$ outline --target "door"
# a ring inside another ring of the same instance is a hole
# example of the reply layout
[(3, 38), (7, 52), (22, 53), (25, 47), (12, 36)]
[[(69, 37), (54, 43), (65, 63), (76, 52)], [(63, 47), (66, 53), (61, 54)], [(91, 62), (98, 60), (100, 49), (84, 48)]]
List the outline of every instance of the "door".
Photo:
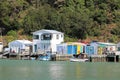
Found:
[(68, 45), (67, 48), (67, 52), (68, 54), (72, 54), (72, 45)]
[(34, 47), (34, 51), (37, 52), (37, 45), (35, 43)]
[(72, 54), (77, 54), (77, 45), (73, 45), (72, 50)]

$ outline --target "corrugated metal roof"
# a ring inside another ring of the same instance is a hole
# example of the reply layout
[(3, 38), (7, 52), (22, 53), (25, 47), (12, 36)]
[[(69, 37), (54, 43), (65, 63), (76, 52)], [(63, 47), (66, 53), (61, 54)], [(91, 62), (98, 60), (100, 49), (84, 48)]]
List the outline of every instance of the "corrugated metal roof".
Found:
[(16, 40), (9, 43), (10, 44), (11, 44), (14, 43), (12, 44), (17, 43), (28, 44), (32, 44), (32, 42), (28, 40)]
[(90, 45), (96, 46), (94, 45), (98, 46), (96, 45), (103, 46), (114, 46), (118, 45), (114, 43), (102, 42), (91, 42)]
[(28, 40), (15, 40), (21, 43), (28, 44), (32, 44), (32, 42)]
[(75, 42), (67, 42), (67, 44), (78, 45), (87, 45), (85, 43)]
[(43, 33), (50, 33), (59, 34), (63, 34), (63, 33), (55, 30), (51, 30), (41, 29), (43, 30), (39, 30), (32, 33), (34, 34)]
[(97, 42), (98, 44), (109, 45), (107, 46), (112, 46), (117, 45), (113, 43), (109, 43), (101, 42)]

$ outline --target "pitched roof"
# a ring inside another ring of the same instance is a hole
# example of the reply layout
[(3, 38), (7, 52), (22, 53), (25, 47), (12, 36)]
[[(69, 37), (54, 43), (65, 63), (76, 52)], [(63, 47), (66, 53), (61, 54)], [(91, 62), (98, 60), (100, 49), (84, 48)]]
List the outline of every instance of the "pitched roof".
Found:
[(95, 43), (103, 45), (112, 46), (116, 46), (116, 44), (114, 43), (102, 42), (92, 42), (90, 43)]
[(16, 40), (9, 43), (10, 44), (20, 44), (21, 43), (26, 45), (27, 44), (32, 44), (32, 42), (28, 40)]
[(15, 40), (17, 41), (24, 44), (32, 44), (32, 42), (28, 40)]
[(112, 46), (113, 45), (117, 45), (113, 43), (108, 43), (102, 42), (98, 42), (98, 44), (110, 45)]
[(41, 29), (43, 30), (39, 30), (32, 33), (35, 34), (44, 33), (48, 33), (59, 34), (63, 34), (63, 33), (55, 30), (51, 30)]
[(87, 45), (85, 43), (77, 42), (67, 42), (67, 44), (79, 45)]

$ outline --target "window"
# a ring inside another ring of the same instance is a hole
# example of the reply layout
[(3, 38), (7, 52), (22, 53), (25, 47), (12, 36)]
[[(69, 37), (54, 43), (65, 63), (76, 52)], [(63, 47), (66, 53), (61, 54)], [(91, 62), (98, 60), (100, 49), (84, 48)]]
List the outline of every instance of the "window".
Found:
[(61, 39), (63, 37), (62, 33), (61, 35)]
[(2, 45), (1, 41), (0, 44), (1, 45)]
[(39, 39), (39, 35), (33, 35), (33, 39)]
[(41, 36), (41, 40), (51, 40), (52, 36), (51, 34), (42, 34)]
[(56, 38), (57, 39), (59, 39), (59, 35), (57, 33)]

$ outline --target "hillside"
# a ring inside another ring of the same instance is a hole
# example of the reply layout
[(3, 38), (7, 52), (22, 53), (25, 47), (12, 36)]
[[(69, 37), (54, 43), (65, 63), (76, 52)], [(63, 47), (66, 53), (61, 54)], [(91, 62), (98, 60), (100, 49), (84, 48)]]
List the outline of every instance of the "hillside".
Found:
[(4, 34), (4, 41), (7, 42), (8, 42), (15, 39), (31, 39), (31, 32), (41, 29), (53, 29), (64, 32), (65, 34), (65, 41), (74, 41), (81, 40), (88, 41), (95, 40), (102, 41), (119, 42), (120, 40), (120, 0), (1, 0), (0, 5), (0, 31), (1, 29), (3, 36)]

